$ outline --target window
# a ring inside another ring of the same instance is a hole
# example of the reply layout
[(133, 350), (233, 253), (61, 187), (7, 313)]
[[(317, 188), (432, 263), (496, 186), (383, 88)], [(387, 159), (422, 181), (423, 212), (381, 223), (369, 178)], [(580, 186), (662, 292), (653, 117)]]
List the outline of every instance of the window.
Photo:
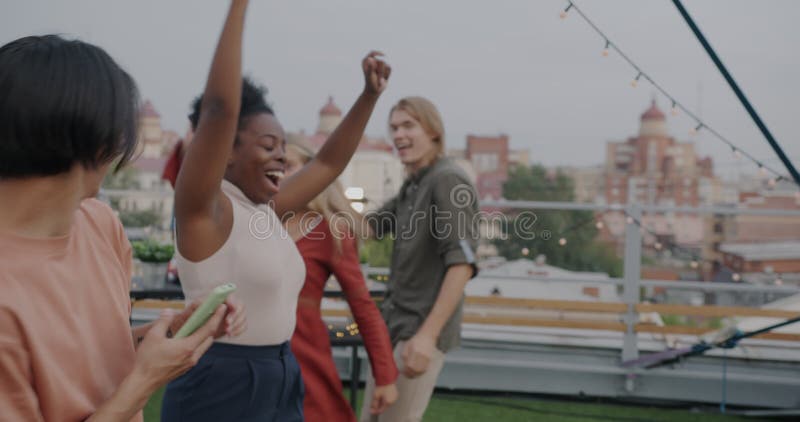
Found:
[(475, 167), (478, 172), (488, 172), (497, 170), (499, 165), (498, 155), (493, 153), (479, 153), (472, 155), (472, 161)]

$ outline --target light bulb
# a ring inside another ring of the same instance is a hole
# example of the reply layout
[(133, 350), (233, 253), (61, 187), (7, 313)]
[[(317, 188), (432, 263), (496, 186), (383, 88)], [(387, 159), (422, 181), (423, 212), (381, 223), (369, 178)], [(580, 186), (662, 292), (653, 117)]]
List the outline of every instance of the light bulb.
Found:
[(563, 246), (567, 244), (567, 240), (563, 237), (559, 239), (559, 245)]
[(671, 111), (672, 116), (677, 116), (679, 113), (679, 109), (678, 109), (676, 101), (673, 100), (672, 102), (672, 106)]
[(566, 18), (570, 9), (573, 7), (573, 4), (570, 2), (568, 6), (560, 13), (560, 17), (562, 20)]
[(523, 256), (528, 256), (530, 251), (529, 250), (526, 246), (525, 248), (522, 248), (521, 252)]
[(693, 260), (692, 260), (690, 264), (691, 268), (695, 269), (698, 268), (699, 264), (697, 261)]
[(735, 159), (739, 160), (742, 156), (742, 154), (736, 147), (732, 147), (732, 151), (734, 155)]
[(633, 224), (634, 222), (634, 221), (633, 217), (628, 216), (626, 219), (627, 224)]
[(654, 245), (655, 249), (660, 250), (662, 248), (662, 244), (660, 242), (656, 242)]
[(759, 170), (759, 174), (762, 176), (766, 176), (767, 175), (767, 171), (765, 167), (761, 164), (759, 162), (758, 166)]
[(732, 276), (732, 280), (737, 282), (741, 280), (741, 278), (740, 274), (736, 273), (735, 272)]
[(598, 230), (599, 230), (603, 229), (604, 225), (605, 224), (601, 221), (598, 221), (595, 226)]
[(638, 82), (642, 75), (642, 74), (640, 71), (635, 78), (635, 79), (631, 81), (631, 86), (635, 88), (636, 87), (638, 86)]

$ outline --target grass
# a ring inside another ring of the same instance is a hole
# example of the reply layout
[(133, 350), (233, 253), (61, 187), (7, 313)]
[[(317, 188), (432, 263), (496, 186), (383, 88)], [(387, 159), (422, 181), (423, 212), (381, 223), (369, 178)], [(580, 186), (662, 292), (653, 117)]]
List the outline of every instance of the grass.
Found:
[[(657, 407), (631, 406), (542, 399), (525, 397), (464, 395), (451, 393), (436, 392), (425, 414), (425, 422), (455, 422), (472, 421), (517, 422), (543, 421), (554, 422), (589, 422), (608, 421), (631, 422), (660, 422), (683, 421), (724, 422), (730, 421), (755, 420), (708, 412), (696, 412), (679, 409), (668, 409)], [(163, 390), (151, 397), (144, 410), (144, 422), (158, 422)], [(359, 406), (363, 395), (363, 389), (359, 396)]]

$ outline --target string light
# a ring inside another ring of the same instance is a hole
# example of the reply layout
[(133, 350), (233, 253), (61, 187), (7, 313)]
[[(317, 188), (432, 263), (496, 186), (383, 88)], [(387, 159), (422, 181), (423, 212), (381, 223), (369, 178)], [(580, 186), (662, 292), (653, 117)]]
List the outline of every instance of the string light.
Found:
[(775, 187), (777, 183), (777, 179), (775, 178), (770, 178), (768, 181), (768, 186), (773, 188)]
[(676, 116), (679, 114), (679, 110), (676, 102), (673, 98), (672, 102), (671, 111), (672, 116)]
[(528, 248), (526, 247), (524, 248), (522, 248), (521, 252), (523, 256), (528, 256), (530, 252)]
[(634, 221), (633, 217), (629, 216), (626, 219), (627, 224), (633, 224), (634, 222)]
[(601, 53), (603, 57), (608, 57), (609, 55), (609, 53), (610, 41), (606, 40), (605, 43), (605, 47)]
[(604, 223), (601, 221), (597, 221), (597, 224), (596, 222), (595, 226), (598, 230), (602, 230), (604, 226)]
[(738, 282), (741, 280), (741, 277), (739, 273), (735, 273), (733, 274), (732, 275), (732, 280)]
[[(707, 261), (698, 258), (693, 252), (684, 249), (674, 244), (670, 247), (677, 250), (682, 250), (692, 257), (689, 266), (693, 269), (699, 268), (701, 263)], [(645, 227), (642, 222), (634, 218), (626, 212), (629, 224), (635, 223), (640, 228), (640, 232), (647, 233), (654, 237), (659, 236)], [(673, 251), (669, 247), (661, 253), (666, 257), (670, 257), (673, 255)], [(653, 245), (657, 250), (661, 250), (665, 246), (657, 240), (656, 240)], [(736, 272), (732, 277), (734, 281), (738, 281), (739, 277)], [(714, 261), (708, 261), (706, 262), (716, 262)]]
[(684, 106), (648, 75), (615, 44), (606, 35), (602, 30), (595, 25), (592, 21), (572, 0), (568, 0), (568, 5), (561, 14), (562, 19), (566, 18), (568, 12), (574, 8), (575, 12), (600, 36), (606, 41), (606, 48), (603, 52), (603, 56), (607, 56), (606, 51), (612, 49), (637, 72), (637, 77), (630, 82), (633, 87), (637, 87), (639, 81), (642, 77), (649, 82), (658, 91), (663, 95), (671, 100), (673, 104), (673, 116), (677, 113), (678, 109), (681, 109), (691, 118), (698, 122), (698, 126), (690, 133), (694, 134), (702, 128), (704, 128), (712, 135), (733, 149), (741, 155), (753, 162), (760, 165), (776, 176), (781, 176), (781, 173), (772, 168), (764, 166), (752, 155), (736, 147), (732, 142), (715, 130), (703, 122), (699, 117)]
[(559, 245), (561, 246), (565, 246), (567, 243), (567, 239), (563, 237), (559, 239)]
[(704, 124), (703, 123), (699, 123), (698, 125), (690, 130), (690, 135), (696, 135), (704, 126)]
[(735, 159), (739, 161), (742, 157), (742, 153), (734, 146), (732, 146), (731, 148)]
[(568, 6), (560, 13), (560, 18), (563, 20), (567, 18), (569, 10), (574, 6), (572, 2), (569, 2)]
[(758, 166), (759, 174), (763, 177), (767, 175), (767, 171), (763, 164), (759, 163), (758, 162)]
[(637, 87), (638, 83), (638, 82), (642, 76), (642, 72), (640, 71), (635, 78), (631, 82), (631, 86), (635, 88)]

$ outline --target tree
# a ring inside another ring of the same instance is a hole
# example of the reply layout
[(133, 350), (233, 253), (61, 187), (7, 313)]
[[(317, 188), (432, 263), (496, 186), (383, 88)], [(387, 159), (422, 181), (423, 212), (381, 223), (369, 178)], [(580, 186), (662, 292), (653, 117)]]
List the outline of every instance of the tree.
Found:
[(152, 226), (160, 223), (161, 217), (155, 210), (144, 210), (142, 211), (119, 211), (119, 217), (124, 227), (135, 228)]
[(394, 239), (387, 236), (380, 239), (369, 239), (364, 241), (360, 246), (360, 259), (362, 263), (366, 263), (371, 267), (388, 268), (390, 264), (391, 260)]
[[(136, 177), (137, 170), (131, 167), (125, 167), (116, 172), (111, 171), (107, 174), (102, 183), (102, 187), (105, 189), (118, 189), (122, 190), (133, 189), (140, 189), (139, 183)], [(115, 162), (111, 168), (115, 168), (116, 164)]]
[[(504, 231), (506, 239), (495, 240), (499, 253), (508, 259), (531, 258), (544, 254), (549, 264), (575, 271), (601, 271), (615, 277), (622, 275), (622, 262), (612, 251), (595, 241), (597, 233), (593, 211), (571, 210), (513, 210)], [(503, 188), (504, 198), (511, 200), (563, 201), (568, 203), (574, 200), (574, 185), (572, 179), (562, 172), (550, 173), (541, 165), (527, 166), (516, 166), (510, 170), (508, 179)], [(559, 243), (562, 238), (567, 242), (564, 246)]]

